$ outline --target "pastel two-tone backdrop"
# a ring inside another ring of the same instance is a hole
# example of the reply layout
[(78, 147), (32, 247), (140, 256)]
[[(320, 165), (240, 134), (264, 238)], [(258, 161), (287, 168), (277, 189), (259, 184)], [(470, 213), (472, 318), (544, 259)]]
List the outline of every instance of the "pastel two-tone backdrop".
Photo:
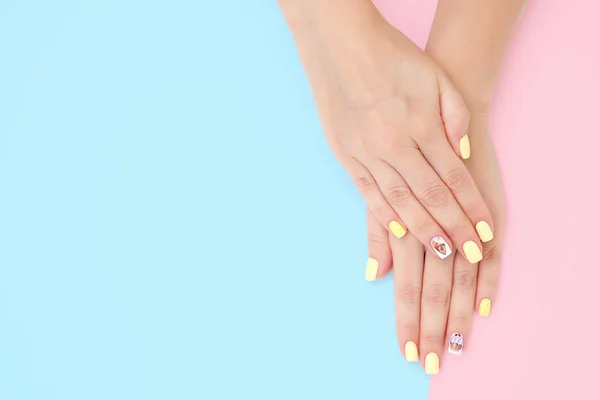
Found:
[[(501, 292), (492, 317), (478, 322), (461, 358), (446, 359), (441, 375), (429, 379), (418, 367), (402, 360), (395, 338), (391, 279), (371, 284), (363, 280), (367, 254), (363, 202), (325, 144), (306, 81), (289, 34), (275, 1), (3, 0), (0, 11), (0, 400), (306, 399), (600, 399), (598, 380), (598, 260), (594, 243), (600, 223), (598, 181), (599, 36), (596, 1), (531, 0), (509, 51), (491, 118), (505, 181), (510, 216)], [(423, 46), (434, 14), (435, 0), (377, 1), (388, 19)]]

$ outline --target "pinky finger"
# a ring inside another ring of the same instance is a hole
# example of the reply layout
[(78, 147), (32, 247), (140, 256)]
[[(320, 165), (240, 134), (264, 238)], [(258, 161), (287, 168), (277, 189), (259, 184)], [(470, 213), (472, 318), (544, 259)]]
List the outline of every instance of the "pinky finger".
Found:
[(479, 264), (479, 269), (477, 287), (477, 293), (476, 306), (480, 316), (486, 317), (490, 316), (492, 304), (497, 295), (501, 266), (501, 249), (499, 240), (483, 244), (484, 255), (482, 260)]
[(389, 236), (387, 230), (382, 226), (369, 209), (367, 209), (368, 252), (369, 256), (366, 269), (366, 281), (374, 281), (386, 275), (392, 269), (392, 255), (389, 242)]

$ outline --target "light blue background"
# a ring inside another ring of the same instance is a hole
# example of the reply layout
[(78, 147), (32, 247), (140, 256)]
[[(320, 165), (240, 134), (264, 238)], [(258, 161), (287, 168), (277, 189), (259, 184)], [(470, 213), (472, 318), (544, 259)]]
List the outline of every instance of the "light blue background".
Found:
[(307, 84), (291, 38), (274, 1), (74, 1), (3, 1), (0, 11), (0, 400), (240, 399), (426, 399), (428, 380), (417, 365), (405, 363), (398, 350), (395, 337), (391, 279), (371, 285), (363, 280), (367, 253), (363, 203), (342, 168), (337, 165), (323, 138)]

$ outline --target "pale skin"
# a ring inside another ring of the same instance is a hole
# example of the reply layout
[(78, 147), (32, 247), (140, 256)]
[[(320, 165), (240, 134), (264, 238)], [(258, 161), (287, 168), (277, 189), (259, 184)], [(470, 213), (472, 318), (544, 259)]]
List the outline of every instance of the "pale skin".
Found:
[[(430, 57), (400, 32), (388, 24), (369, 0), (280, 0), (280, 6), (295, 38), (301, 59), (308, 77), (326, 138), (335, 156), (346, 169), (364, 198), (368, 207), (380, 224), (400, 240), (408, 230), (435, 255), (446, 257), (451, 252), (461, 252), (473, 264), (482, 259), (482, 244), (475, 226), (484, 223), (490, 233), (494, 229), (490, 212), (462, 160), (470, 155), (467, 133), (470, 116), (466, 104), (442, 68)], [(444, 251), (436, 253), (432, 242), (433, 238), (442, 238), (447, 244)]]
[(500, 272), (500, 259), (505, 222), (505, 204), (499, 169), (488, 127), (488, 112), (504, 52), (525, 2), (524, 0), (440, 0), (426, 50), (446, 71), (455, 83), (469, 107), (472, 115), (469, 132), (473, 156), (465, 162), (495, 221), (495, 239), (484, 244), (484, 259), (477, 265), (471, 265), (461, 256), (454, 257), (452, 271), (440, 265), (437, 259), (425, 254), (419, 243), (413, 237), (401, 242), (391, 240), (371, 214), (367, 215), (370, 254), (383, 260), (378, 274), (382, 276), (394, 266), (397, 336), (403, 354), (407, 357), (407, 342), (416, 342), (423, 366), (427, 373), (436, 374), (439, 370), (439, 359), (447, 347), (450, 336), (459, 331), (467, 344), (474, 306), (483, 317), (489, 315), (496, 296)]
[[(280, 5), (293, 33), (310, 83), (326, 137), (335, 155), (348, 171), (367, 203), (367, 225), (369, 233), (369, 256), (377, 261), (378, 269), (368, 271), (372, 278), (381, 278), (394, 266), (394, 278), (398, 342), (406, 357), (406, 343), (414, 342), (425, 371), (435, 375), (439, 370), (439, 360), (453, 332), (462, 332), (466, 345), (474, 308), (489, 300), (493, 305), (498, 285), (505, 207), (499, 171), (487, 124), (487, 114), (505, 49), (524, 4), (525, 0), (440, 0), (426, 52), (422, 51), (386, 22), (368, 0), (280, 0)], [(441, 235), (455, 250), (449, 258), (441, 259), (431, 250), (430, 239)], [(397, 220), (410, 232), (400, 236), (389, 224)], [(490, 226), (489, 232), (483, 234), (473, 228), (482, 220)], [(466, 242), (473, 242), (485, 257), (476, 257)], [(468, 133), (471, 154), (465, 154), (464, 139)], [(481, 314), (490, 314), (486, 303)]]

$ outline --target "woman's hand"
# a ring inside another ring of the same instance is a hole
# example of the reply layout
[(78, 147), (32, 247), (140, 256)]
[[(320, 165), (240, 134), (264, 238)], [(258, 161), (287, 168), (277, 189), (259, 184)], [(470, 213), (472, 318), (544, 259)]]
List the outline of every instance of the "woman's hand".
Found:
[[(471, 152), (468, 137), (469, 113), (462, 99), (445, 74), (426, 54), (401, 33), (387, 23), (369, 0), (280, 0), (280, 4), (295, 37), (301, 58), (310, 82), (317, 108), (327, 140), (335, 156), (347, 170), (366, 201), (368, 207), (375, 219), (397, 238), (402, 238), (408, 230), (438, 258), (443, 259), (453, 254), (453, 242), (472, 265), (482, 259), (482, 242), (493, 238), (491, 215), (471, 176), (461, 160), (469, 157)], [(451, 265), (449, 261), (441, 263), (450, 271)]]
[[(377, 275), (382, 276), (390, 270), (393, 261), (397, 335), (399, 344), (406, 359), (412, 362), (418, 361), (420, 353), (422, 366), (428, 374), (436, 374), (439, 370), (440, 357), (445, 347), (450, 353), (461, 354), (463, 341), (467, 344), (474, 306), (483, 317), (489, 316), (496, 294), (500, 270), (500, 259), (505, 217), (504, 196), (497, 162), (487, 125), (487, 115), (477, 113), (471, 123), (473, 157), (467, 161), (467, 166), (492, 213), (492, 217), (496, 223), (495, 240), (484, 244), (484, 258), (478, 265), (470, 264), (460, 255), (454, 257), (452, 270), (430, 254), (425, 254), (421, 245), (415, 238), (409, 235), (402, 241), (393, 240), (371, 213), (367, 215), (369, 235), (369, 253), (371, 257), (367, 268), (378, 268)], [(368, 270), (367, 275), (374, 273)]]

